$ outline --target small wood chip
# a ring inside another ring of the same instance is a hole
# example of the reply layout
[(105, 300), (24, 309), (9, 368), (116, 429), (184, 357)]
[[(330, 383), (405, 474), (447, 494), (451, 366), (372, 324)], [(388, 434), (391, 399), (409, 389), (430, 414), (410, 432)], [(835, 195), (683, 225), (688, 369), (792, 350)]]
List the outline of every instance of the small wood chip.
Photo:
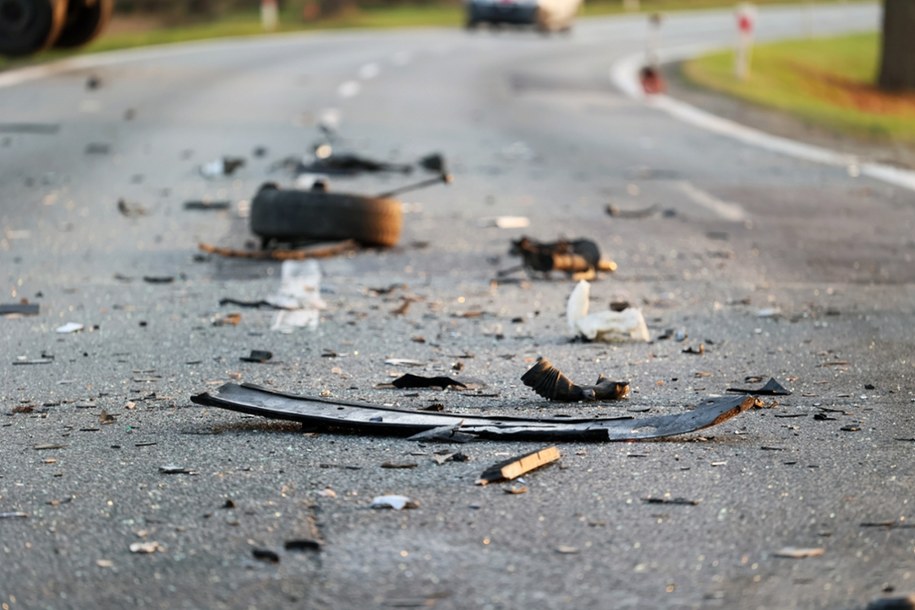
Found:
[(824, 555), (825, 549), (817, 547), (808, 548), (796, 547), (785, 547), (773, 553), (774, 556), (779, 557), (797, 559), (816, 557)]

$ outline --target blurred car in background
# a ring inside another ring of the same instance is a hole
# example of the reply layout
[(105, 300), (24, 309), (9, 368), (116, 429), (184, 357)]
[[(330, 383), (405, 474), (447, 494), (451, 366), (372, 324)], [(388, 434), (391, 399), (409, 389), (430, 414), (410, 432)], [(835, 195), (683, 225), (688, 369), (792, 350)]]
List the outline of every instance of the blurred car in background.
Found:
[(543, 32), (564, 31), (570, 30), (581, 5), (581, 0), (466, 0), (466, 27), (471, 30), (484, 23), (496, 26), (505, 24), (523, 26), (532, 26)]

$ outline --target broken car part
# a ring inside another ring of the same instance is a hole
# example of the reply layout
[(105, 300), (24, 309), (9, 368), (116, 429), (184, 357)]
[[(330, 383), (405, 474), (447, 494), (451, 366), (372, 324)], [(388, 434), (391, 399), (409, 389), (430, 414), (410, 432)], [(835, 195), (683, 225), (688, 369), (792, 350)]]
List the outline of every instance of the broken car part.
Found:
[(774, 378), (770, 378), (762, 387), (756, 389), (738, 388), (728, 388), (727, 391), (730, 392), (747, 394), (773, 396), (786, 396), (791, 395), (791, 392), (785, 388)]
[(461, 388), (467, 388), (466, 384), (445, 376), (427, 377), (407, 373), (392, 381), (392, 385), (396, 388), (400, 389), (411, 388), (425, 388), (436, 387), (443, 390), (449, 387), (453, 386)]
[(722, 397), (706, 400), (690, 410), (675, 414), (640, 418), (596, 418), (590, 419), (554, 418), (493, 417), (447, 413), (417, 412), (362, 403), (286, 394), (247, 384), (240, 385), (228, 383), (213, 391), (190, 397), (193, 403), (255, 415), (304, 423), (313, 428), (407, 436), (434, 429), (452, 427), (461, 432), (484, 438), (521, 440), (612, 441), (627, 441), (651, 439), (689, 433), (722, 423), (751, 408), (757, 400), (751, 396)]
[(261, 238), (263, 246), (272, 241), (290, 242), (308, 240), (340, 240), (353, 239), (366, 245), (391, 247), (396, 244), (399, 238), (402, 224), (402, 206), (400, 202), (389, 198), (311, 190), (280, 189), (275, 183), (265, 183), (260, 188), (252, 201), (250, 217), (250, 227), (252, 232)]
[(618, 400), (628, 397), (630, 390), (629, 382), (614, 382), (600, 374), (594, 386), (582, 386), (574, 383), (545, 358), (540, 358), (521, 378), (522, 382), (527, 386), (532, 388), (537, 394), (550, 400), (561, 402), (596, 401), (605, 400)]
[(593, 275), (597, 271), (606, 271), (611, 272), (617, 270), (617, 265), (612, 261), (602, 259), (599, 248), (594, 241), (586, 239), (567, 240), (563, 239), (555, 242), (540, 242), (525, 236), (517, 240), (512, 240), (509, 254), (522, 257), (522, 268), (529, 271), (547, 274), (552, 271), (560, 271), (572, 275), (589, 273)]
[(38, 304), (22, 303), (13, 303), (11, 304), (0, 304), (0, 316), (16, 315), (27, 316), (39, 315), (40, 305)]
[(477, 485), (486, 485), (490, 483), (515, 479), (531, 471), (559, 460), (561, 456), (558, 448), (553, 446), (528, 453), (518, 457), (510, 458), (487, 468), (476, 482)]

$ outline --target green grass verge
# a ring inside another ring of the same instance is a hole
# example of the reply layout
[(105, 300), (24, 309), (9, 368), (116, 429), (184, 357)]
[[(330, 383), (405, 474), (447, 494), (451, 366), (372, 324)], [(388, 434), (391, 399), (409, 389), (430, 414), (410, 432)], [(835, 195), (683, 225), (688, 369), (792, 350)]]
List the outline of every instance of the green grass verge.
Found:
[(745, 82), (734, 79), (734, 51), (709, 54), (685, 63), (682, 74), (692, 83), (760, 105), (793, 114), (808, 122), (840, 133), (877, 140), (915, 143), (915, 96), (886, 95), (874, 88), (879, 56), (879, 35), (871, 33), (832, 38), (790, 41), (756, 46), (753, 51), (750, 77)]

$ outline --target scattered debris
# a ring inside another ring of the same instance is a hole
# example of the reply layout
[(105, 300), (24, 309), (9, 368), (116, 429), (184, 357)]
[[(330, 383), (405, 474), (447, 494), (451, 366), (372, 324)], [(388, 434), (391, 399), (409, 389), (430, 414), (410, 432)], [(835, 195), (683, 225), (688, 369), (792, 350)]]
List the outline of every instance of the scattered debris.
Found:
[(25, 301), (20, 303), (6, 304), (0, 304), (0, 316), (33, 316), (39, 314), (40, 304), (31, 304)]
[(384, 496), (376, 496), (372, 501), (370, 507), (374, 509), (391, 509), (395, 510), (410, 509), (415, 509), (419, 507), (419, 503), (408, 497), (400, 495), (386, 495)]
[(147, 275), (142, 278), (144, 282), (152, 284), (172, 284), (175, 280), (175, 276), (155, 276)]
[(259, 308), (280, 309), (282, 308), (276, 306), (265, 300), (251, 301), (247, 301), (230, 298), (222, 298), (219, 302), (219, 306), (232, 305), (250, 308)]
[(701, 343), (696, 347), (691, 346), (680, 351), (685, 354), (702, 355), (705, 353), (705, 345)]
[(157, 552), (165, 552), (166, 548), (160, 543), (156, 541), (150, 541), (146, 542), (136, 542), (129, 545), (129, 549), (131, 553), (140, 554), (153, 554)]
[(322, 548), (322, 544), (319, 540), (303, 538), (304, 539), (295, 539), (289, 540), (284, 543), (284, 549), (288, 551), (320, 551)]
[(404, 366), (417, 367), (424, 366), (424, 363), (421, 361), (413, 359), (401, 358), (389, 358), (384, 361), (384, 363), (393, 366)]
[(773, 556), (794, 559), (799, 559), (817, 557), (821, 556), (825, 554), (825, 549), (816, 547), (811, 548), (807, 548), (788, 546), (790, 547), (785, 547), (773, 553)]
[(662, 210), (656, 205), (652, 205), (646, 208), (634, 209), (624, 209), (612, 203), (606, 206), (605, 210), (607, 214), (613, 217), (623, 219), (642, 219), (651, 217), (660, 213), (666, 217), (670, 217), (676, 215), (676, 211), (672, 209)]
[(761, 308), (756, 312), (756, 316), (760, 318), (776, 318), (781, 316), (781, 309), (777, 307)]
[(84, 325), (79, 323), (69, 322), (57, 328), (55, 332), (62, 334), (68, 334), (81, 331), (84, 329)]
[(889, 597), (876, 599), (870, 602), (865, 610), (915, 610), (915, 593), (909, 595), (894, 597)]
[(11, 363), (14, 365), (36, 365), (49, 364), (54, 362), (53, 357), (45, 358), (39, 358), (29, 359), (25, 357), (20, 357)]
[(17, 511), (10, 512), (0, 512), (0, 520), (13, 519), (24, 519), (29, 517), (28, 513)]
[(530, 219), (522, 216), (498, 216), (500, 217), (491, 218), (486, 221), (486, 225), (502, 229), (517, 229), (528, 228), (530, 225)]
[(410, 388), (424, 388), (437, 387), (443, 390), (451, 386), (463, 388), (467, 388), (467, 385), (461, 382), (445, 376), (427, 377), (407, 373), (392, 381), (395, 388), (401, 389)]
[(560, 545), (556, 547), (556, 552), (560, 554), (577, 554), (580, 552), (579, 548), (569, 545)]
[(228, 326), (237, 326), (241, 322), (242, 316), (238, 313), (229, 313), (222, 316), (218, 316), (212, 320), (212, 325), (217, 327)]
[(519, 240), (512, 240), (509, 254), (522, 257), (522, 266), (500, 272), (499, 276), (503, 276), (522, 268), (530, 272), (537, 272), (547, 275), (552, 271), (565, 272), (568, 276), (582, 279), (593, 278), (598, 271), (614, 272), (617, 268), (616, 262), (602, 259), (599, 248), (595, 242), (587, 239), (561, 240), (554, 242), (539, 242), (523, 235)]
[(296, 261), (287, 260), (281, 264), (281, 285), (277, 294), (266, 300), (280, 309), (275, 316), (270, 329), (288, 334), (298, 328), (317, 329), (319, 318), (319, 310), (325, 308), (326, 304), (320, 297), (320, 268), (315, 260)]
[(539, 358), (536, 364), (527, 371), (521, 378), (522, 382), (527, 386), (532, 388), (537, 394), (550, 400), (561, 402), (596, 401), (605, 400), (620, 400), (629, 396), (630, 387), (628, 382), (619, 382), (611, 381), (601, 374), (593, 386), (581, 386), (574, 383), (545, 358)]
[(244, 158), (227, 156), (222, 158), (211, 161), (200, 166), (199, 171), (202, 176), (209, 179), (231, 176), (235, 171), (244, 166), (246, 162)]
[(506, 494), (513, 495), (519, 495), (527, 493), (528, 489), (526, 485), (520, 484), (515, 484), (510, 486), (504, 487), (503, 490)]
[(258, 260), (295, 261), (318, 258), (327, 258), (354, 251), (358, 248), (358, 244), (355, 240), (347, 239), (328, 244), (321, 243), (295, 248), (281, 248), (275, 247), (259, 250), (249, 250), (216, 246), (202, 242), (197, 245), (200, 251), (210, 254), (215, 254), (229, 258), (241, 258)]
[(631, 307), (621, 311), (608, 310), (589, 314), (590, 284), (584, 280), (580, 280), (571, 294), (567, 303), (567, 318), (570, 330), (576, 335), (591, 341), (597, 340), (606, 342), (625, 341), (650, 341), (647, 325), (640, 309)]
[(110, 413), (106, 410), (102, 409), (99, 414), (98, 418), (100, 424), (107, 425), (116, 422), (116, 416)]
[(531, 471), (559, 460), (560, 453), (557, 447), (552, 446), (500, 462), (487, 468), (476, 482), (477, 485), (486, 485), (490, 483), (515, 479)]
[(381, 464), (381, 468), (388, 469), (410, 469), (415, 468), (419, 465), (415, 462), (394, 462), (386, 461)]
[(673, 498), (664, 496), (666, 497), (646, 497), (642, 498), (642, 501), (648, 504), (686, 505), (695, 506), (701, 502), (697, 500), (691, 500), (686, 498), (680, 497)]
[(149, 214), (145, 207), (138, 203), (132, 203), (120, 198), (117, 202), (117, 208), (120, 214), (128, 218), (137, 218)]
[(627, 441), (653, 439), (689, 433), (720, 424), (751, 408), (757, 399), (751, 396), (741, 396), (712, 398), (680, 413), (634, 419), (627, 416), (619, 418), (549, 418), (499, 417), (411, 411), (376, 405), (316, 397), (298, 396), (280, 393), (249, 384), (226, 383), (212, 392), (191, 396), (192, 403), (256, 415), (305, 423), (314, 428), (347, 431), (386, 433), (397, 436), (409, 436), (437, 429), (453, 429), (482, 438), (525, 440), (606, 441)]
[(785, 388), (774, 378), (770, 378), (762, 387), (756, 389), (740, 388), (733, 387), (727, 389), (728, 392), (741, 393), (745, 394), (771, 396), (786, 396), (791, 395), (791, 392)]
[(903, 519), (887, 521), (873, 522), (864, 522), (860, 523), (860, 527), (876, 527), (890, 529), (915, 529), (915, 523), (906, 522), (903, 517)]
[(67, 447), (67, 445), (54, 443), (45, 443), (41, 444), (33, 445), (33, 449), (37, 451), (50, 450), (62, 449)]
[(268, 563), (273, 563), (275, 564), (280, 562), (280, 558), (278, 554), (270, 549), (260, 548), (254, 548), (252, 551), (252, 556), (256, 559)]
[(88, 155), (106, 155), (110, 153), (110, 145), (106, 143), (95, 142), (87, 144), (83, 152)]
[(231, 208), (231, 202), (224, 200), (211, 201), (205, 200), (193, 200), (184, 202), (183, 207), (185, 210), (206, 211), (227, 210)]
[(461, 423), (453, 426), (441, 426), (429, 429), (410, 436), (407, 440), (419, 442), (467, 443), (477, 439), (476, 435), (463, 432), (459, 430)]
[(159, 473), (171, 475), (172, 474), (195, 474), (193, 471), (185, 467), (176, 465), (164, 465), (159, 467)]
[(249, 356), (245, 357), (240, 357), (241, 361), (253, 363), (263, 363), (267, 362), (272, 359), (273, 355), (272, 352), (264, 350), (251, 350)]

